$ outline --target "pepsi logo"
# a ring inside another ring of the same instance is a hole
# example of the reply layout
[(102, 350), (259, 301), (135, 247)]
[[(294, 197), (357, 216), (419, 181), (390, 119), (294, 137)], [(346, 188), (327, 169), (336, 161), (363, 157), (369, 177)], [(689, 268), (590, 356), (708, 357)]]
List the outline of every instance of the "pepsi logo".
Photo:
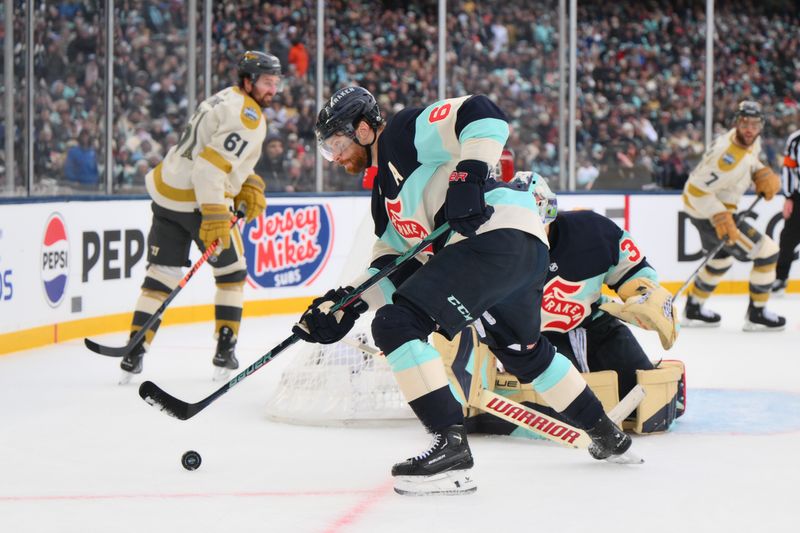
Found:
[(266, 288), (305, 285), (309, 285), (320, 273), (329, 259), (333, 243), (333, 217), (328, 205), (269, 205), (264, 213), (245, 226), (243, 237), (247, 267), (248, 281), (251, 286)]
[(69, 244), (66, 230), (66, 226), (62, 217), (59, 213), (52, 213), (46, 224), (42, 243), (40, 264), (41, 274), (46, 300), (51, 307), (57, 307), (62, 301), (65, 295), (69, 272)]

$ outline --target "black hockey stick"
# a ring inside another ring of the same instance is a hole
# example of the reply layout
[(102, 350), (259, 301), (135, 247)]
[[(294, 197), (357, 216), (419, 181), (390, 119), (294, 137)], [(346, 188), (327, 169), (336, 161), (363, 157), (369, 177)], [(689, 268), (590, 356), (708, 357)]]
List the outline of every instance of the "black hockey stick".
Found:
[[(216, 240), (207, 248), (200, 258), (190, 269), (159, 307), (130, 339), (126, 345), (121, 347), (115, 347), (103, 346), (88, 338), (84, 339), (85, 346), (90, 350), (99, 354), (111, 357), (123, 357), (129, 354), (142, 339), (150, 328), (159, 320), (166, 309), (173, 299), (177, 296), (199, 268), (200, 268), (217, 249), (220, 241)], [(239, 220), (245, 216), (244, 211), (244, 206), (242, 203), (232, 218), (230, 226), (232, 229)]]
[[(144, 401), (173, 417), (183, 420), (189, 419), (205, 408), (236, 385), (277, 356), (277, 355), (301, 339), (293, 333), (209, 396), (195, 403), (189, 403), (170, 395), (151, 381), (145, 381), (140, 385), (139, 394)], [(394, 271), (404, 263), (420, 253), (444, 233), (450, 230), (450, 225), (446, 222), (415, 246), (399, 256), (353, 290), (333, 306), (330, 312), (350, 305), (362, 294)]]
[[(705, 256), (703, 260), (693, 273), (689, 277), (673, 295), (673, 299), (677, 299), (688, 286), (695, 278), (699, 272), (726, 244), (726, 240), (723, 239)], [(757, 203), (761, 200), (762, 196), (759, 194), (746, 210), (735, 216), (736, 223), (741, 220), (753, 210)]]

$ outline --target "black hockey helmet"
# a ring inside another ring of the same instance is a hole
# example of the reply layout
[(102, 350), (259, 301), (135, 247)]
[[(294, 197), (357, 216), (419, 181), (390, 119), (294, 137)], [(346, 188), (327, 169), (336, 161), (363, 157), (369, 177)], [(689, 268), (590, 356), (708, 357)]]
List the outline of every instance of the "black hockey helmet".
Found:
[(258, 79), (259, 75), (264, 74), (281, 76), (281, 64), (277, 57), (270, 54), (258, 51), (245, 51), (239, 59), (237, 67), (240, 84), (244, 78), (248, 78), (254, 82)]
[(341, 89), (332, 95), (329, 101), (319, 113), (315, 126), (315, 131), (318, 142), (322, 142), (338, 132), (342, 133), (353, 139), (355, 138), (355, 127), (360, 120), (365, 120), (374, 131), (385, 123), (376, 100), (370, 92), (362, 87), (353, 86)]
[(751, 100), (743, 100), (738, 105), (734, 120), (737, 121), (743, 117), (759, 118), (763, 123), (764, 117), (760, 104)]

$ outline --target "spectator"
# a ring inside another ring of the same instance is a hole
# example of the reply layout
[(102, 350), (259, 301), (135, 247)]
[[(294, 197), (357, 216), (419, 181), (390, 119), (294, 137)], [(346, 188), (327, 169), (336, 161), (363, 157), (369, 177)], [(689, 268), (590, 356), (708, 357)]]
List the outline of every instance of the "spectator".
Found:
[(78, 144), (72, 147), (68, 150), (66, 160), (64, 166), (64, 175), (66, 180), (83, 187), (96, 187), (99, 183), (99, 175), (96, 150), (92, 144), (89, 131), (83, 128), (78, 137)]
[(289, 161), (287, 160), (283, 142), (280, 136), (273, 134), (268, 136), (265, 142), (262, 158), (256, 166), (255, 171), (265, 182), (267, 192), (294, 192), (289, 181)]
[(309, 57), (307, 49), (301, 39), (296, 37), (292, 42), (292, 46), (289, 51), (288, 56), (288, 63), (294, 67), (294, 74), (299, 80), (307, 80), (307, 75), (309, 63)]

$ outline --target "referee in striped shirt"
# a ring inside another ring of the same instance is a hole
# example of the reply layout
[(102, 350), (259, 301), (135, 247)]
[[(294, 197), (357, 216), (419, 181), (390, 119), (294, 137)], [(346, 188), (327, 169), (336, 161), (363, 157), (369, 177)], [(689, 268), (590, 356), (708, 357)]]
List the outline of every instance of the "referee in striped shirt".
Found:
[(800, 130), (796, 130), (788, 137), (786, 145), (782, 170), (782, 190), (785, 200), (783, 210), (784, 226), (780, 236), (779, 244), (780, 250), (776, 270), (776, 279), (772, 288), (772, 293), (783, 293), (786, 288), (791, 264), (794, 258), (794, 251), (800, 240)]

